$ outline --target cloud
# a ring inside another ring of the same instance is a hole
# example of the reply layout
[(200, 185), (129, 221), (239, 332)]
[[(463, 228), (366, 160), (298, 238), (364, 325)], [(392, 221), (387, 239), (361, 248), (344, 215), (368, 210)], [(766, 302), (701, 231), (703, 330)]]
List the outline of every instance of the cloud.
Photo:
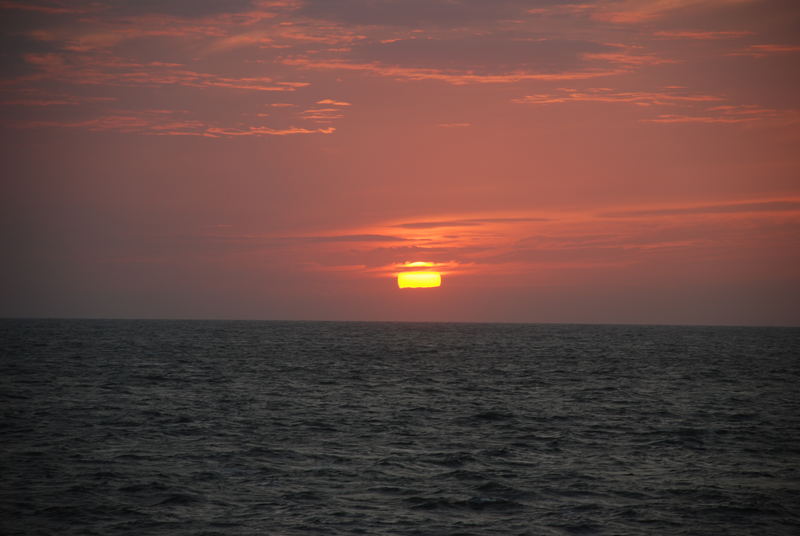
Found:
[(549, 105), (584, 102), (612, 104), (616, 103), (633, 104), (645, 109), (666, 108), (680, 108), (682, 113), (661, 113), (651, 117), (642, 118), (641, 122), (658, 123), (751, 123), (767, 121), (794, 122), (798, 120), (800, 111), (792, 109), (776, 109), (766, 108), (756, 105), (738, 105), (724, 104), (723, 97), (705, 94), (694, 94), (685, 92), (684, 88), (664, 88), (659, 91), (628, 91), (605, 88), (591, 88), (583, 90), (562, 88), (556, 93), (535, 94), (517, 98), (511, 101), (520, 104)]
[(305, 0), (298, 14), (308, 17), (362, 25), (409, 26), (432, 25), (453, 27), (476, 22), (481, 23), (506, 18), (517, 18), (536, 6), (550, 6), (558, 3), (558, 0), (373, 0)]
[(793, 212), (800, 211), (800, 200), (777, 200), (773, 201), (761, 201), (737, 203), (714, 204), (708, 205), (661, 208), (635, 209), (601, 213), (600, 217), (613, 218), (630, 218), (687, 215), (728, 214), (763, 212)]
[(540, 222), (549, 221), (549, 218), (535, 217), (510, 217), (508, 218), (480, 218), (453, 220), (427, 221), (422, 221), (408, 222), (391, 225), (394, 227), (409, 229), (428, 229), (452, 227), (472, 227), (495, 223), (503, 224), (508, 223)]
[(346, 234), (342, 235), (308, 236), (291, 238), (290, 240), (295, 240), (326, 243), (327, 242), (403, 242), (410, 239), (390, 235), (374, 234)]
[[(74, 15), (68, 24), (51, 22), (41, 17), (25, 17), (6, 10), (3, 15), (11, 13), (16, 20), (4, 21), (10, 31), (3, 33), (21, 34), (50, 45), (60, 52), (105, 52), (127, 57), (147, 58), (172, 61), (190, 54), (196, 59), (216, 54), (222, 54), (248, 47), (261, 50), (287, 48), (302, 42), (323, 43), (345, 43), (359, 38), (344, 28), (326, 26), (310, 21), (299, 22), (275, 21), (281, 10), (286, 8), (285, 2), (260, 0), (252, 9), (239, 9), (248, 6), (251, 2), (243, 2), (238, 6), (233, 2), (208, 3), (187, 1), (176, 2), (90, 2), (92, 13), (79, 18)], [(4, 48), (18, 54), (39, 51), (30, 47), (22, 48)]]
[(206, 49), (207, 52), (226, 52), (245, 47), (254, 46), (264, 48), (274, 46), (279, 47), (281, 46), (276, 44), (274, 39), (262, 31), (248, 33), (242, 33), (218, 39), (209, 44)]
[(619, 50), (614, 52), (600, 53), (589, 53), (584, 55), (584, 59), (594, 61), (599, 61), (631, 67), (676, 63), (680, 63), (676, 60), (663, 58), (651, 53), (634, 53), (633, 50)]
[(796, 53), (800, 52), (800, 45), (778, 44), (755, 44), (757, 45), (752, 45), (745, 49), (729, 53), (730, 56), (747, 56), (756, 58), (760, 58), (776, 54), (783, 54)]
[(728, 124), (766, 122), (781, 123), (794, 123), (800, 120), (800, 110), (792, 109), (778, 109), (766, 108), (756, 105), (724, 105), (704, 109), (692, 114), (661, 114), (654, 118), (642, 119), (643, 122), (660, 123), (713, 123)]
[(202, 135), (209, 137), (226, 137), (249, 136), (286, 136), (302, 134), (332, 134), (336, 129), (332, 127), (312, 129), (295, 127), (283, 128), (274, 128), (262, 126), (255, 126), (244, 128), (233, 128), (211, 127), (206, 128)]
[(253, 0), (193, 0), (189, 1), (183, 0), (104, 0), (102, 9), (111, 15), (128, 15), (161, 14), (178, 17), (193, 18), (200, 18), (224, 14), (245, 12), (253, 9)]
[(582, 2), (578, 1), (577, 2), (553, 3), (544, 7), (532, 7), (526, 10), (529, 14), (535, 15), (554, 16), (570, 16), (581, 15), (592, 12), (597, 6), (589, 1)]
[(36, 67), (27, 61), (24, 55), (29, 54), (45, 55), (56, 52), (57, 48), (53, 43), (46, 42), (36, 38), (27, 33), (22, 33), (13, 30), (0, 27), (0, 70), (3, 78), (7, 80), (17, 77), (28, 76), (36, 71)]
[(294, 91), (298, 88), (311, 85), (305, 82), (277, 81), (270, 77), (233, 77), (200, 72), (184, 68), (177, 64), (158, 62), (143, 63), (123, 60), (118, 58), (94, 57), (73, 58), (63, 54), (49, 53), (45, 54), (28, 54), (24, 57), (28, 63), (37, 68), (41, 76), (78, 85), (135, 86), (153, 87), (178, 85), (197, 88), (220, 88), (274, 92)]
[(562, 88), (557, 93), (535, 94), (521, 97), (511, 100), (516, 103), (544, 105), (549, 104), (560, 104), (574, 102), (627, 103), (647, 106), (658, 105), (671, 105), (693, 103), (714, 102), (723, 100), (719, 96), (699, 94), (690, 94), (671, 88), (664, 88), (659, 91), (628, 91), (605, 88), (591, 88), (582, 90)]
[(587, 40), (543, 39), (522, 35), (468, 35), (455, 38), (430, 38), (400, 39), (382, 43), (366, 42), (355, 44), (347, 55), (347, 62), (379, 63), (386, 66), (425, 69), (437, 69), (459, 71), (466, 73), (493, 75), (522, 71), (536, 73), (560, 73), (581, 70), (587, 67), (587, 55), (617, 52), (615, 47)]
[(0, 101), (0, 105), (9, 106), (36, 107), (69, 106), (76, 106), (89, 103), (113, 102), (119, 99), (112, 97), (107, 97), (87, 96), (71, 95), (59, 92), (50, 92), (30, 89), (32, 90), (13, 92), (11, 98)]
[(4, 0), (0, 2), (0, 10), (16, 10), (34, 12), (41, 14), (54, 15), (84, 13), (92, 10), (88, 7), (71, 6), (62, 2), (54, 1), (42, 1), (38, 2), (24, 1)]
[[(380, 223), (370, 228), (339, 236), (353, 239), (325, 241), (364, 242), (363, 247), (334, 247), (319, 254), (313, 261), (329, 267), (362, 265), (365, 272), (393, 273), (402, 262), (423, 260), (446, 266), (449, 274), (526, 273), (541, 268), (571, 267), (577, 270), (589, 270), (599, 267), (619, 267), (655, 263), (662, 259), (680, 259), (685, 263), (727, 255), (739, 255), (737, 248), (764, 248), (763, 240), (778, 233), (795, 234), (800, 218), (800, 199), (773, 199), (697, 205), (679, 205), (656, 207), (629, 207), (600, 213), (555, 211), (546, 217), (475, 217)], [(463, 227), (472, 230), (457, 236), (450, 235), (440, 236), (436, 230), (450, 227)], [(404, 240), (409, 244), (397, 246), (371, 245), (374, 236), (376, 242), (391, 237), (392, 241)], [(381, 232), (386, 229), (399, 229), (398, 234)]]
[(168, 110), (119, 110), (101, 116), (87, 119), (70, 121), (42, 120), (18, 121), (12, 125), (21, 128), (74, 128), (97, 132), (109, 132), (169, 136), (198, 136), (211, 138), (253, 136), (284, 136), (314, 134), (330, 134), (336, 131), (333, 127), (311, 129), (296, 127), (275, 128), (261, 125), (241, 126), (223, 126), (191, 117), (187, 112)]
[(78, 128), (93, 131), (109, 131), (125, 133), (152, 133), (198, 135), (206, 126), (200, 121), (179, 118), (177, 113), (171, 111), (157, 110), (135, 111), (120, 111), (89, 119), (69, 121), (48, 120), (19, 122), (16, 126), (23, 128)]
[(342, 118), (345, 116), (341, 112), (341, 108), (311, 108), (301, 112), (301, 116), (305, 119), (325, 122), (329, 122), (333, 120)]
[(755, 2), (756, 0), (609, 0), (601, 1), (597, 5), (594, 15), (597, 19), (618, 23), (629, 24), (634, 24), (646, 22), (682, 13), (711, 10)]
[(351, 103), (342, 101), (338, 101), (330, 99), (323, 99), (316, 102), (318, 104), (336, 106), (351, 106)]
[(713, 40), (736, 39), (754, 35), (754, 32), (748, 31), (656, 31), (653, 35), (660, 38), (675, 39), (706, 40)]
[(313, 120), (319, 122), (328, 123), (334, 120), (343, 118), (345, 109), (351, 105), (349, 102), (337, 101), (330, 99), (323, 99), (316, 102), (318, 106), (307, 109), (300, 112), (300, 116), (304, 119), (309, 120)]
[(501, 74), (476, 74), (468, 71), (428, 68), (413, 68), (389, 66), (378, 63), (356, 63), (340, 60), (318, 60), (306, 58), (288, 58), (282, 61), (285, 65), (314, 70), (327, 71), (325, 70), (338, 71), (363, 72), (396, 79), (415, 80), (434, 80), (456, 85), (479, 84), (509, 84), (529, 80), (551, 81), (568, 80), (579, 80), (616, 75), (626, 71), (619, 68), (603, 69), (589, 69), (580, 71), (552, 73), (538, 73), (522, 71), (517, 71)]
[(438, 80), (456, 85), (512, 83), (529, 80), (576, 80), (607, 76), (630, 72), (642, 66), (675, 62), (632, 46), (602, 43), (593, 40), (532, 37), (530, 33), (508, 33), (503, 34), (475, 35), (471, 34), (452, 37), (421, 36), (413, 38), (399, 38), (379, 41), (364, 40), (336, 53), (286, 54), (281, 61), (284, 65), (321, 71), (330, 70), (365, 72), (396, 79), (417, 80)]

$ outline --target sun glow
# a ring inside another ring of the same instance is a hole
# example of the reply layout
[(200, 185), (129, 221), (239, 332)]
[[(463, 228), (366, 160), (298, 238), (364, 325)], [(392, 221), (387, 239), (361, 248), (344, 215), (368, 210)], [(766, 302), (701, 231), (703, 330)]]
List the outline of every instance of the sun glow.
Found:
[(426, 288), (439, 287), (441, 284), (441, 275), (439, 272), (431, 271), (419, 271), (415, 272), (402, 272), (397, 275), (398, 288)]

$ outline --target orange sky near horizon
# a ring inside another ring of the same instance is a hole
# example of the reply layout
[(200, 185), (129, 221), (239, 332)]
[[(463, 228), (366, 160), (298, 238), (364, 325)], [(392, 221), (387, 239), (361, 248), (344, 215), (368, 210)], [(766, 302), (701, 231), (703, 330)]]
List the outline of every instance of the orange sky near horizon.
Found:
[[(0, 275), (0, 316), (293, 319), (800, 325), (800, 33), (800, 4), (792, 0), (336, 0), (164, 0), (158, 3), (129, 0), (9, 0), (0, 2), (4, 44), (0, 104), (4, 170), (0, 233), (7, 256)], [(401, 292), (395, 277), (413, 261), (425, 261), (442, 274), (443, 286), (423, 292)]]

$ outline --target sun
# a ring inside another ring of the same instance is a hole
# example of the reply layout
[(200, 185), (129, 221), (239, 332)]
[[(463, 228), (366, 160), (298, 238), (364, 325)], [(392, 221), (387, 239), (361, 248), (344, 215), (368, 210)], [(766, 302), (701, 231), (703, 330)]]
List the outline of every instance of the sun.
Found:
[(432, 288), (441, 286), (441, 273), (434, 271), (415, 271), (413, 272), (402, 272), (397, 275), (398, 288)]

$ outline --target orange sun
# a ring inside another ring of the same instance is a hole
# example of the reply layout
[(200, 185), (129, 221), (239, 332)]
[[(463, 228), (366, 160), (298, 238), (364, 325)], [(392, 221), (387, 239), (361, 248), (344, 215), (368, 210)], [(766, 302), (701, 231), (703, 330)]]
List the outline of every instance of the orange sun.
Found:
[(431, 271), (418, 271), (414, 272), (402, 272), (397, 275), (398, 288), (431, 288), (441, 286), (441, 275), (439, 272)]

